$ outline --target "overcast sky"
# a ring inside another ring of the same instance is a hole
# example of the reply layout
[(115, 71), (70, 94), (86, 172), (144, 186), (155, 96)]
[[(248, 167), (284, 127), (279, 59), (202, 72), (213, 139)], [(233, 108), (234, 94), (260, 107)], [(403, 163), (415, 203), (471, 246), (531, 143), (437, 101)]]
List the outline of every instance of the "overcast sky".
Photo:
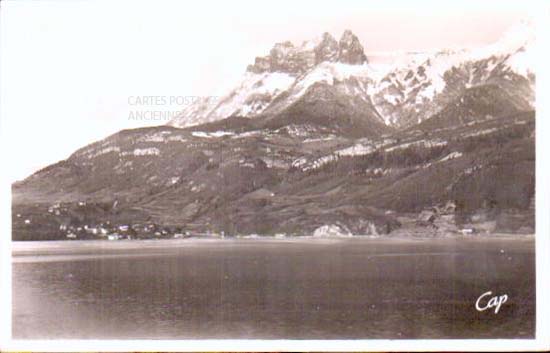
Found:
[(183, 107), (175, 105), (156, 107), (135, 105), (135, 97), (150, 96), (197, 96), (218, 95), (240, 77), (255, 56), (267, 54), (273, 43), (288, 40), (299, 43), (328, 31), (338, 39), (345, 29), (351, 29), (360, 39), (368, 56), (379, 52), (421, 50), (449, 47), (473, 47), (485, 45), (498, 39), (507, 28), (530, 15), (526, 1), (333, 1), (332, 7), (328, 1), (189, 1), (171, 2), (151, 1), (142, 3), (113, 1), (8, 1), (0, 2), (0, 77), (1, 83), (0, 128), (4, 142), (8, 145), (12, 166), (5, 172), (12, 181), (24, 178), (37, 169), (67, 157), (78, 148), (124, 128), (136, 127), (155, 123), (128, 119), (130, 112), (140, 109), (156, 109), (174, 112)]

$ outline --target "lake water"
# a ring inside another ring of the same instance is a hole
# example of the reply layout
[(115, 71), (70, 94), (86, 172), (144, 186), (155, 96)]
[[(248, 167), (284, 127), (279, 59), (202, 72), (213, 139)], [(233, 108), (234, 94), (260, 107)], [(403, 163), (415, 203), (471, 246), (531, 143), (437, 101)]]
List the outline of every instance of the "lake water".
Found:
[[(139, 338), (162, 339), (253, 338), (276, 339), (286, 338), (307, 339), (435, 338), (500, 338), (533, 337), (535, 326), (535, 262), (533, 238), (409, 240), (383, 239), (249, 239), (217, 240), (191, 239), (163, 241), (124, 241), (40, 242), (14, 243), (13, 264), (13, 335), (15, 339), (68, 338), (134, 339)], [(490, 310), (478, 312), (474, 305), (477, 298), (488, 290), (498, 294), (507, 294), (509, 298), (497, 314)]]

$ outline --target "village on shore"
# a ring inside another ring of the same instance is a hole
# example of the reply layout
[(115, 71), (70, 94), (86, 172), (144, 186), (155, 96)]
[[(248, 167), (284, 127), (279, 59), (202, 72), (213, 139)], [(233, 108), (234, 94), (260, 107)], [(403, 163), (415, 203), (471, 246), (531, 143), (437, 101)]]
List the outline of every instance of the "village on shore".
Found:
[[(111, 241), (124, 240), (157, 239), (214, 238), (252, 238), (269, 237), (278, 238), (308, 236), (319, 237), (355, 237), (359, 236), (380, 237), (406, 237), (425, 238), (448, 237), (470, 237), (489, 236), (495, 233), (496, 221), (487, 213), (478, 213), (470, 217), (467, 222), (461, 221), (457, 222), (457, 207), (455, 201), (448, 202), (427, 208), (416, 214), (412, 213), (398, 215), (388, 210), (387, 214), (394, 215), (401, 225), (387, 234), (379, 234), (374, 226), (365, 234), (352, 234), (345, 224), (339, 223), (322, 225), (309, 234), (289, 234), (285, 233), (263, 234), (229, 234), (223, 231), (217, 231), (210, 229), (187, 229), (181, 226), (169, 226), (161, 225), (151, 221), (126, 223), (107, 221), (96, 223), (77, 222), (67, 216), (70, 207), (75, 206), (71, 203), (56, 203), (47, 208), (48, 219), (57, 219), (58, 229), (51, 229), (59, 235), (55, 239), (62, 240), (107, 240)], [(13, 219), (23, 227), (33, 228), (33, 217), (18, 213)], [(534, 229), (522, 229), (517, 233), (522, 234), (534, 234)], [(77, 202), (77, 207), (83, 208), (87, 206), (86, 202)], [(510, 218), (514, 215), (506, 215)]]

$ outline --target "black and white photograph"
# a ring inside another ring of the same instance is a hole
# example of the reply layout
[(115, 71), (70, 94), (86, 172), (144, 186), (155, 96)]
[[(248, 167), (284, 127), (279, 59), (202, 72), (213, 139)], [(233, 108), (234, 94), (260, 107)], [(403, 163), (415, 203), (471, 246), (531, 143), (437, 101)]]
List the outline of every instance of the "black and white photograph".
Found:
[(434, 350), (550, 350), (548, 271), (550, 254), (548, 146), (547, 85), (542, 74), (550, 19), (549, 4), (533, 1), (280, 1), (127, 2), (117, 1), (7, 0), (0, 3), (0, 98), (2, 271), (1, 350), (230, 350), (235, 351)]

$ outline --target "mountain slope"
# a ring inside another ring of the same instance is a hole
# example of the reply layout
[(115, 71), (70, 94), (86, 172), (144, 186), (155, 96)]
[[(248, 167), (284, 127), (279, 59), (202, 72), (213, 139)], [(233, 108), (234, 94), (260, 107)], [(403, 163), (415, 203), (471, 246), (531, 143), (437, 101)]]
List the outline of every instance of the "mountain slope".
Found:
[(534, 92), (535, 78), (533, 69), (534, 65), (534, 37), (535, 29), (533, 23), (524, 21), (509, 29), (500, 40), (486, 47), (470, 49), (438, 51), (434, 53), (414, 54), (409, 62), (400, 63), (370, 87), (369, 91), (378, 110), (390, 124), (402, 127), (412, 126), (431, 116), (471, 87), (490, 84), (501, 86), (511, 97), (519, 97), (528, 101), (532, 110), (534, 106)]
[(120, 233), (117, 228), (132, 225), (138, 237), (159, 237), (184, 231), (193, 233), (258, 234), (266, 235), (280, 233), (308, 236), (321, 227), (335, 225), (354, 234), (390, 234), (402, 224), (400, 219), (427, 207), (453, 201), (459, 205), (457, 220), (459, 225), (488, 211), (495, 222), (510, 212), (519, 217), (515, 224), (495, 225), (500, 231), (513, 231), (534, 224), (529, 205), (534, 193), (534, 114), (518, 113), (439, 130), (395, 132), (372, 138), (347, 137), (317, 128), (307, 129), (294, 124), (270, 128), (245, 118), (236, 118), (185, 129), (158, 127), (124, 131), (77, 151), (68, 159), (44, 169), (13, 186), (13, 219), (15, 239), (59, 239), (65, 237), (67, 227), (79, 237), (93, 237), (83, 228), (105, 228)]
[(414, 126), (411, 128), (424, 130), (429, 129), (439, 129), (468, 124), (483, 120), (488, 120), (503, 116), (516, 115), (523, 111), (528, 111), (531, 109), (528, 102), (520, 97), (512, 97), (503, 89), (496, 85), (485, 85), (472, 87), (467, 89), (458, 97), (433, 116)]
[(320, 126), (337, 135), (357, 137), (375, 137), (392, 130), (383, 124), (384, 123), (370, 101), (364, 101), (361, 97), (342, 93), (329, 84), (323, 83), (315, 83), (309, 87), (300, 98), (278, 114), (270, 115), (263, 119), (265, 126), (272, 128), (280, 128), (284, 126), (294, 124), (301, 125)]

